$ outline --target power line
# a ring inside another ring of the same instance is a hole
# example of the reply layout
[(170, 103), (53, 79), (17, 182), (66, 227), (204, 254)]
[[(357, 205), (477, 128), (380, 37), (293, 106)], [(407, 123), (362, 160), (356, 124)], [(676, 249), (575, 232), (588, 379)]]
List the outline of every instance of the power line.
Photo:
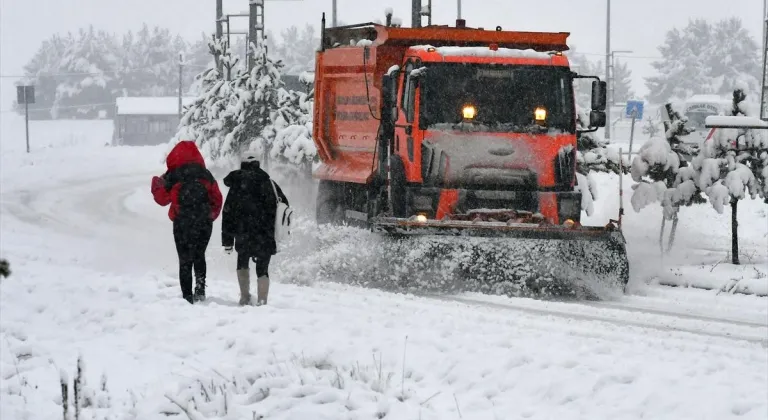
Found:
[[(25, 75), (8, 75), (0, 74), (0, 78), (29, 78), (42, 77), (65, 76), (92, 76), (111, 75), (121, 73), (128, 73), (146, 70), (142, 68), (136, 68), (138, 69), (118, 70), (112, 70), (101, 72), (84, 72), (80, 73), (76, 72), (66, 73), (45, 73)], [(185, 67), (206, 68), (211, 68), (207, 65), (189, 64), (184, 64)]]
[[(55, 107), (57, 109), (74, 109), (79, 108), (92, 107), (112, 105), (116, 105), (116, 102), (110, 102), (108, 103), (96, 103), (76, 105)], [(46, 108), (30, 108), (29, 110), (30, 112), (39, 111), (50, 111), (55, 108), (51, 106)], [(15, 109), (9, 109), (7, 110), (0, 110), (0, 113), (4, 113), (19, 112)]]

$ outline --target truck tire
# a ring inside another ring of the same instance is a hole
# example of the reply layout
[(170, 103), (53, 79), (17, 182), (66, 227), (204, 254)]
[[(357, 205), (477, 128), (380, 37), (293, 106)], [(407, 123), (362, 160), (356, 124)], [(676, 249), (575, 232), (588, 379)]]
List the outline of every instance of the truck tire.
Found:
[(342, 185), (332, 181), (320, 181), (318, 191), (316, 205), (316, 221), (317, 225), (328, 224), (338, 225), (343, 223), (344, 217), (344, 207), (342, 189)]
[(390, 163), (390, 208), (394, 217), (402, 218), (406, 217), (407, 209), (407, 199), (405, 170), (401, 159), (397, 156), (392, 156)]

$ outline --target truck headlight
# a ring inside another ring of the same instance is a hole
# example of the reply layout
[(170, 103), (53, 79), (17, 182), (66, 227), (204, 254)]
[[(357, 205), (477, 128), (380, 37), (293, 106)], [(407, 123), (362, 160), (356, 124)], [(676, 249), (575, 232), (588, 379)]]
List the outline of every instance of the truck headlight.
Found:
[(476, 110), (475, 106), (471, 105), (465, 105), (462, 110), (462, 114), (464, 119), (467, 120), (471, 120), (475, 118), (476, 114)]

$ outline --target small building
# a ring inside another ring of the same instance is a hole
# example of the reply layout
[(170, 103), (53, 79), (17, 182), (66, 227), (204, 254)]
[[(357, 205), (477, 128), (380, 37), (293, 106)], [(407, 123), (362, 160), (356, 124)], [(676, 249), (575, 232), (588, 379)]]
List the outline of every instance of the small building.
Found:
[[(176, 134), (179, 122), (178, 97), (117, 97), (112, 144), (116, 146), (124, 145), (129, 146), (135, 146), (154, 145), (166, 143)], [(183, 97), (182, 106), (188, 106), (196, 99), (192, 97)]]
[(718, 95), (704, 94), (692, 96), (685, 101), (683, 111), (688, 120), (687, 126), (702, 132), (708, 132), (709, 130), (705, 129), (705, 120), (707, 116), (716, 115), (727, 115), (732, 106), (732, 101)]

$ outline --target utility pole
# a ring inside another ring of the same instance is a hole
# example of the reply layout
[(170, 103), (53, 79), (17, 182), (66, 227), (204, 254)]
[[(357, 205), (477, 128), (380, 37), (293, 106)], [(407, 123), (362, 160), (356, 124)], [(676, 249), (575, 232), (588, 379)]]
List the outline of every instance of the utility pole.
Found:
[[(215, 37), (217, 41), (221, 40), (223, 36), (222, 17), (223, 19), (223, 0), (216, 0), (216, 35)], [(218, 67), (219, 74), (221, 74), (223, 67), (223, 65), (220, 60), (217, 59)]]
[(768, 122), (768, 0), (764, 0), (763, 9), (763, 51), (763, 61), (761, 95), (761, 103), (760, 118)]
[(412, 0), (412, 28), (421, 28), (421, 0)]
[[(611, 5), (611, 0), (607, 0), (606, 40), (605, 70), (605, 77), (607, 85), (609, 88), (609, 95), (610, 93), (610, 87), (612, 83), (610, 71), (610, 54), (611, 56), (610, 37)], [(607, 122), (605, 128), (605, 139), (610, 139), (611, 117), (611, 108), (612, 98), (608, 97), (608, 105), (606, 108), (606, 116)]]
[(179, 54), (179, 74), (178, 97), (178, 112), (179, 122), (181, 121), (182, 115), (182, 101), (183, 79), (183, 65), (184, 57), (182, 51)]
[[(249, 0), (249, 10), (248, 41), (257, 45), (264, 40), (264, 0)], [(255, 64), (255, 58), (250, 48), (248, 50), (248, 70), (251, 71)]]

